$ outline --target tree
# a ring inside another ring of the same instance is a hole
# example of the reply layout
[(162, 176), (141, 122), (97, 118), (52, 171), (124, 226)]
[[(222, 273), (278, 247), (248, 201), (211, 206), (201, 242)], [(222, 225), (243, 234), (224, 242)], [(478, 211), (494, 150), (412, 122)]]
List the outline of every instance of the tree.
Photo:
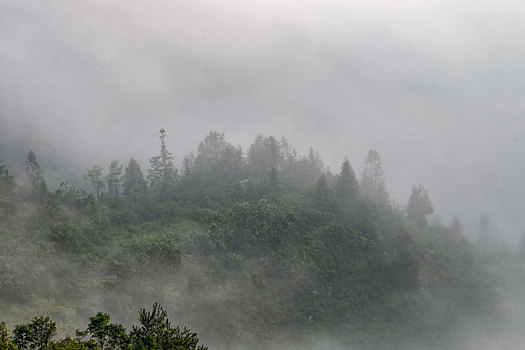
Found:
[[(230, 190), (235, 182), (244, 178), (245, 166), (241, 148), (234, 146), (226, 140), (224, 133), (211, 131), (199, 145), (197, 153), (193, 161), (190, 178), (185, 179), (186, 184), (184, 191), (191, 194), (192, 198), (201, 205), (209, 205), (210, 203), (219, 202), (226, 200), (230, 194)], [(192, 184), (187, 186), (188, 182)]]
[(146, 350), (159, 350), (163, 349), (186, 350), (207, 350), (207, 347), (198, 344), (199, 340), (197, 334), (189, 331), (186, 327), (181, 331), (178, 326), (173, 328), (170, 321), (168, 320), (166, 311), (155, 302), (152, 312), (140, 308), (139, 317), (140, 326), (134, 326), (130, 334), (134, 344), (134, 349)]
[(134, 158), (129, 160), (128, 164), (125, 168), (125, 172), (122, 179), (123, 181), (122, 185), (122, 189), (124, 196), (129, 197), (134, 195), (141, 194), (145, 192), (147, 188), (147, 184), (145, 180), (142, 172), (140, 166)]
[(428, 221), (426, 216), (433, 213), (433, 207), (431, 202), (429, 198), (427, 190), (421, 184), (412, 186), (412, 192), (408, 202), (406, 210), (409, 221), (418, 227), (422, 228), (428, 226)]
[(0, 160), (0, 221), (6, 220), (7, 216), (15, 212), (15, 193), (16, 183), (13, 176), (9, 175), (7, 167)]
[(165, 143), (166, 133), (164, 129), (160, 129), (159, 133), (159, 137), (161, 141), (161, 149), (159, 155), (153, 157), (149, 159), (150, 165), (150, 169), (148, 169), (148, 176), (147, 176), (150, 186), (158, 198), (167, 198), (172, 192), (177, 180), (177, 170), (173, 163), (174, 158), (170, 152), (168, 151)]
[(14, 190), (15, 184), (14, 177), (9, 175), (8, 171), (7, 166), (0, 161), (0, 195), (4, 195), (8, 193), (10, 193)]
[(38, 186), (38, 184), (45, 181), (44, 179), (43, 172), (40, 167), (40, 165), (36, 158), (36, 156), (33, 151), (29, 151), (25, 162), (26, 166), (26, 173), (30, 183), (34, 186)]
[(378, 152), (371, 149), (368, 153), (365, 165), (365, 168), (361, 177), (361, 187), (364, 195), (374, 200), (382, 202), (386, 202), (389, 196), (386, 190), (385, 180), (380, 158)]
[(47, 317), (41, 316), (40, 317), (36, 317), (28, 324), (14, 326), (13, 335), (14, 333), (13, 343), (17, 346), (19, 350), (24, 350), (35, 349), (39, 350), (44, 348), (49, 343), (56, 333), (56, 322)]
[(17, 350), (14, 344), (10, 339), (8, 331), (5, 325), (5, 322), (0, 322), (0, 350)]
[(244, 164), (242, 156), (242, 148), (234, 146), (226, 140), (224, 133), (215, 131), (211, 131), (199, 145), (197, 154), (194, 161), (194, 170), (199, 173), (199, 176), (208, 182), (213, 179), (221, 183), (232, 183), (241, 176)]
[(268, 179), (270, 187), (270, 193), (274, 195), (278, 192), (280, 185), (280, 175), (278, 170), (274, 167), (272, 167), (269, 172), (268, 175)]
[(283, 165), (283, 153), (281, 144), (274, 136), (264, 137), (262, 135), (258, 135), (253, 143), (250, 147), (247, 153), (247, 164), (251, 176), (259, 178), (265, 175), (272, 168), (281, 169)]
[(318, 206), (323, 210), (330, 211), (334, 209), (334, 201), (332, 196), (332, 192), (329, 187), (326, 178), (326, 177), (323, 173), (319, 178), (316, 185), (314, 195), (315, 200)]
[(317, 179), (325, 173), (325, 169), (324, 164), (318, 152), (314, 151), (314, 149), (310, 147), (308, 154), (309, 155), (298, 158), (295, 157), (294, 153), (289, 154), (288, 159), (288, 163), (284, 174), (287, 179), (295, 184), (304, 185), (310, 185), (315, 184)]
[(98, 201), (101, 197), (105, 187), (105, 182), (102, 174), (103, 172), (103, 167), (100, 165), (94, 165), (92, 169), (87, 169), (87, 174), (83, 176), (85, 180), (91, 182), (92, 185), (96, 195)]
[(90, 317), (90, 321), (87, 329), (83, 332), (77, 331), (77, 337), (83, 337), (89, 334), (97, 343), (100, 349), (108, 349), (112, 350), (127, 349), (130, 347), (130, 339), (123, 325), (110, 323), (110, 315), (107, 313), (98, 312), (95, 317)]
[(188, 179), (191, 177), (193, 169), (195, 156), (191, 151), (190, 153), (185, 156), (183, 160), (183, 173), (182, 175), (183, 179)]
[(28, 179), (31, 192), (32, 195), (40, 200), (47, 192), (47, 185), (44, 176), (44, 172), (41, 170), (39, 162), (38, 162), (35, 154), (30, 150), (25, 161), (26, 167), (26, 174)]
[(342, 165), (340, 174), (336, 177), (336, 193), (338, 200), (338, 202), (344, 206), (348, 206), (357, 196), (359, 186), (356, 177), (355, 173), (350, 164), (350, 163), (346, 157)]
[(115, 197), (119, 196), (120, 192), (120, 185), (123, 167), (119, 162), (115, 160), (116, 161), (112, 161), (108, 169), (108, 173), (105, 178), (105, 181), (107, 185), (107, 192), (110, 197)]

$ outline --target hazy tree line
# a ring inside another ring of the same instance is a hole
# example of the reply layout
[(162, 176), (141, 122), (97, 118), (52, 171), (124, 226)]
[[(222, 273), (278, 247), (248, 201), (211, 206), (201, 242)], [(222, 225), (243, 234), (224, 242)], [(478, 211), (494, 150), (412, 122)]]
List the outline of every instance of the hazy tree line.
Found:
[[(311, 149), (306, 156), (299, 155), (285, 139), (258, 135), (246, 152), (228, 142), (222, 132), (210, 132), (194, 152), (183, 157), (179, 169), (166, 143), (167, 133), (160, 129), (160, 152), (151, 158), (145, 172), (134, 158), (123, 164), (113, 160), (106, 169), (98, 164), (86, 170), (85, 178), (92, 188), (87, 192), (62, 181), (58, 189), (50, 190), (36, 155), (30, 151), (26, 160), (26, 182), (20, 186), (0, 163), (0, 316), (13, 326), (37, 314), (51, 314), (66, 331), (75, 328), (103, 305), (105, 310), (123, 320), (132, 320), (135, 308), (158, 301), (174, 312), (177, 318), (199, 331), (206, 343), (226, 348), (243, 341), (262, 345), (268, 342), (299, 342), (317, 330), (329, 333), (352, 346), (375, 349), (412, 342), (440, 342), (462, 319), (492, 312), (498, 296), (493, 286), (498, 277), (487, 272), (487, 264), (494, 262), (494, 252), (481, 249), (464, 238), (459, 218), (454, 217), (448, 227), (428, 224), (428, 216), (434, 212), (428, 191), (421, 185), (414, 185), (405, 208), (390, 201), (379, 154), (371, 149), (359, 180), (347, 157), (336, 174), (326, 168), (318, 153)], [(129, 333), (117, 326), (111, 328), (127, 340), (119, 345), (112, 340), (97, 341), (97, 330), (88, 341), (70, 338), (46, 345), (67, 348), (139, 348), (135, 328)], [(21, 345), (16, 325), (10, 338), (2, 327), (3, 348), (44, 348)], [(89, 322), (110, 326), (107, 314), (99, 314)], [(35, 318), (33, 322), (51, 324), (49, 319)], [(149, 345), (142, 348), (155, 349), (166, 346)]]

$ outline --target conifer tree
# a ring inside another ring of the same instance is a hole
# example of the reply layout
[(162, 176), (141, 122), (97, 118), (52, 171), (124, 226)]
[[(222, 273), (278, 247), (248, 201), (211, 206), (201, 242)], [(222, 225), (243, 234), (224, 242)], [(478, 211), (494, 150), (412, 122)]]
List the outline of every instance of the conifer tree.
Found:
[(281, 142), (278, 142), (274, 136), (264, 137), (262, 135), (258, 135), (253, 143), (250, 147), (247, 153), (247, 163), (249, 171), (251, 177), (260, 177), (267, 173), (272, 168), (280, 169), (283, 164), (283, 153), (281, 147)]
[(161, 198), (165, 198), (170, 195), (177, 181), (177, 170), (173, 163), (174, 158), (171, 153), (167, 149), (165, 140), (166, 136), (166, 133), (164, 129), (160, 129), (159, 133), (159, 137), (161, 141), (161, 147), (160, 154), (149, 159), (150, 165), (147, 177), (151, 188), (157, 197)]
[(421, 228), (425, 227), (429, 224), (426, 216), (433, 213), (433, 207), (431, 202), (429, 198), (427, 190), (421, 184), (413, 186), (411, 195), (406, 208), (407, 212), (408, 220), (415, 225)]
[(5, 164), (0, 161), (0, 221), (4, 221), (9, 215), (15, 213), (15, 200), (14, 200), (16, 184), (14, 177), (9, 175), (8, 170)]
[(208, 187), (221, 186), (226, 184), (230, 185), (236, 180), (243, 178), (244, 166), (244, 160), (242, 156), (242, 149), (233, 145), (227, 141), (223, 132), (211, 131), (199, 145), (197, 154), (193, 163), (193, 169), (201, 182), (201, 185)]
[(346, 156), (342, 165), (341, 170), (336, 179), (336, 193), (339, 203), (345, 206), (349, 205), (357, 196), (359, 187), (354, 170), (352, 168)]
[(123, 170), (123, 166), (119, 162), (115, 160), (116, 161), (112, 161), (108, 169), (108, 173), (105, 178), (105, 181), (107, 185), (107, 192), (110, 197), (116, 197), (120, 195), (120, 188), (121, 178)]
[(12, 194), (14, 190), (15, 185), (15, 181), (13, 176), (10, 176), (7, 168), (5, 164), (3, 164), (0, 160), (0, 196), (8, 196)]
[(369, 150), (366, 161), (365, 168), (361, 177), (361, 186), (363, 194), (369, 198), (374, 200), (383, 202), (387, 201), (389, 196), (386, 190), (385, 180), (380, 158), (378, 152), (374, 150)]
[(36, 187), (41, 183), (45, 181), (44, 179), (43, 172), (40, 167), (39, 163), (34, 152), (30, 150), (25, 161), (26, 167), (26, 174), (30, 183), (35, 187)]
[(84, 175), (84, 179), (92, 184), (97, 200), (99, 200), (102, 196), (105, 186), (105, 182), (103, 176), (103, 167), (100, 165), (94, 165), (92, 169), (87, 169), (87, 174)]
[(319, 178), (316, 185), (314, 194), (314, 198), (317, 205), (322, 211), (327, 212), (331, 212), (335, 207), (335, 202), (333, 197), (332, 192), (327, 182), (326, 175), (322, 174)]
[(38, 161), (34, 152), (30, 151), (28, 154), (25, 162), (26, 166), (26, 173), (29, 183), (31, 195), (35, 197), (40, 200), (47, 192), (47, 184), (44, 177), (44, 173), (41, 169)]
[(140, 167), (136, 160), (132, 158), (129, 160), (128, 164), (125, 168), (124, 174), (122, 178), (123, 181), (122, 186), (122, 190), (125, 197), (130, 197), (134, 194), (142, 193), (146, 191), (147, 185)]
[(207, 350), (207, 347), (198, 344), (199, 340), (198, 336), (185, 327), (182, 331), (178, 326), (174, 328), (168, 319), (166, 311), (159, 305), (155, 303), (151, 312), (144, 309), (140, 309), (139, 314), (139, 318), (140, 326), (134, 326), (130, 334), (135, 344), (135, 348), (140, 349), (170, 349), (193, 350)]

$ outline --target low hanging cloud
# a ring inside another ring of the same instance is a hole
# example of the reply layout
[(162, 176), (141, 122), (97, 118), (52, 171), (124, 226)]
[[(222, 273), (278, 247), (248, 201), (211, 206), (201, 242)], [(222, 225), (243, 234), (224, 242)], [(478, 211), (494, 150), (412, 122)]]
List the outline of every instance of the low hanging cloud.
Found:
[(369, 147), (380, 151), (391, 194), (403, 204), (415, 182), (427, 185), (436, 209), (446, 223), (454, 212), (460, 215), (472, 236), (481, 212), (489, 212), (502, 232), (511, 242), (525, 226), (521, 213), (523, 161), (525, 71), (521, 68), (525, 55), (525, 46), (521, 38), (525, 8), (520, 2), (474, 1), (284, 1), (95, 1), (83, 2), (22, 0), (0, 1), (0, 156), (20, 162), (30, 147), (43, 156), (63, 158), (81, 171), (92, 164), (135, 157), (144, 162), (158, 151), (157, 129), (164, 127), (168, 132), (168, 145), (179, 161), (192, 150), (209, 130), (223, 130), (232, 143), (247, 147), (257, 133), (285, 136), (302, 154), (312, 145), (336, 172), (346, 154), (357, 171), (361, 170)]

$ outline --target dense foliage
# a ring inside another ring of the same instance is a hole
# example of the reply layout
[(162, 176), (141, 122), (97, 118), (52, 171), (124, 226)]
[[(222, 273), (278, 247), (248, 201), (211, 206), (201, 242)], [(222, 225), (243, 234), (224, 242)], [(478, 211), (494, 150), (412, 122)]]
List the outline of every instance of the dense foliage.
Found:
[[(347, 344), (373, 349), (443, 341), (443, 336), (455, 331), (461, 319), (489, 313), (497, 298), (491, 275), (480, 260), (475, 246), (462, 236), (457, 217), (452, 228), (429, 225), (425, 216), (433, 211), (427, 191), (421, 186), (414, 186), (406, 211), (389, 200), (378, 153), (371, 150), (360, 184), (348, 160), (344, 158), (339, 174), (329, 173), (315, 150), (302, 157), (285, 141), (259, 135), (246, 153), (227, 142), (223, 133), (211, 132), (200, 144), (196, 154), (187, 155), (178, 170), (166, 144), (166, 131), (160, 130), (160, 153), (150, 159), (146, 174), (132, 158), (125, 167), (115, 160), (106, 171), (98, 164), (87, 170), (85, 179), (93, 188), (89, 193), (64, 182), (57, 190), (49, 190), (35, 154), (30, 152), (27, 159), (27, 181), (18, 183), (8, 173), (5, 165), (0, 165), (0, 319), (13, 326), (38, 314), (51, 315), (65, 333), (77, 328), (86, 318), (102, 308), (128, 324), (137, 307), (159, 301), (178, 321), (198, 330), (204, 340), (215, 347), (229, 347), (234, 344), (300, 343), (316, 332), (328, 334)], [(164, 310), (155, 306), (153, 312), (140, 311), (140, 326), (127, 333), (123, 326), (109, 323), (109, 314), (97, 313), (84, 333), (89, 342), (66, 337), (58, 343), (49, 343), (56, 330), (49, 318), (36, 318), (29, 324), (15, 327), (12, 339), (2, 324), (0, 335), (1, 349), (43, 348), (28, 335), (36, 323), (47, 324), (45, 342), (52, 349), (108, 348), (178, 349), (171, 341), (183, 336), (191, 346), (198, 341), (192, 332), (171, 327)], [(160, 332), (162, 337), (152, 336), (151, 332)]]
[(105, 349), (110, 350), (122, 349), (131, 350), (159, 350), (163, 349), (184, 350), (207, 350), (206, 346), (198, 345), (199, 340), (196, 333), (192, 333), (186, 327), (181, 331), (178, 326), (173, 328), (165, 310), (155, 303), (151, 312), (144, 309), (139, 310), (139, 318), (140, 326), (133, 326), (132, 331), (128, 333), (122, 325), (110, 323), (110, 315), (106, 313), (98, 313), (89, 319), (88, 327), (83, 331), (77, 329), (75, 339), (68, 336), (58, 341), (53, 340), (56, 334), (56, 322), (47, 317), (35, 317), (30, 323), (15, 326), (11, 338), (4, 322), (0, 323), (0, 350), (7, 350), (99, 350)]

